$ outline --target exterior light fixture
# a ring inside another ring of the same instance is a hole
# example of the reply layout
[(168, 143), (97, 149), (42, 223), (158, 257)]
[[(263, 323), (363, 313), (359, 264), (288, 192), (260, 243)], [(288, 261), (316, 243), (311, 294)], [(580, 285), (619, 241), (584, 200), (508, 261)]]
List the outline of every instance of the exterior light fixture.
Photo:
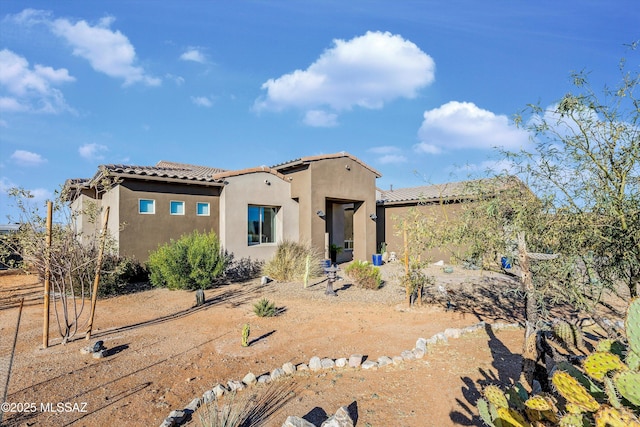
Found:
[(316, 212), (319, 217), (324, 217), (325, 215), (324, 211), (320, 210), (319, 210)]
[(349, 171), (351, 168), (350, 169), (350, 165), (347, 164), (346, 166), (345, 164), (345, 169)]
[(267, 179), (265, 179), (264, 182), (266, 185), (271, 185), (271, 182)]
[(369, 217), (374, 221), (378, 220), (377, 219), (377, 215), (375, 214), (370, 214)]

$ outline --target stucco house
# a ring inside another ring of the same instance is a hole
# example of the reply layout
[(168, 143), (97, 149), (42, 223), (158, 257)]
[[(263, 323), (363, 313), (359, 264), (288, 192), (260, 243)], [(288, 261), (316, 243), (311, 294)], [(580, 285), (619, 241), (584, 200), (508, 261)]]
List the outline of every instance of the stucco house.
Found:
[[(95, 219), (95, 212), (110, 206), (109, 234), (115, 241), (119, 255), (135, 257), (142, 262), (146, 261), (150, 252), (160, 245), (194, 230), (216, 232), (224, 249), (238, 258), (248, 257), (255, 260), (267, 260), (272, 257), (279, 242), (289, 240), (309, 243), (328, 258), (329, 245), (341, 246), (343, 250), (336, 261), (341, 262), (357, 259), (370, 261), (382, 242), (386, 242), (388, 251), (403, 253), (403, 242), (395, 222), (414, 206), (436, 219), (460, 213), (461, 202), (469, 198), (468, 181), (407, 188), (381, 190), (375, 186), (381, 173), (350, 154), (343, 152), (299, 158), (275, 165), (233, 170), (162, 161), (153, 166), (101, 165), (93, 178), (67, 180), (66, 185), (72, 210), (76, 213), (75, 227), (88, 239), (99, 231), (100, 221)], [(424, 260), (450, 260), (451, 254), (443, 250), (433, 250), (422, 255)]]
[(240, 170), (229, 170), (162, 161), (153, 166), (101, 165), (92, 179), (73, 179), (66, 182), (71, 208), (76, 214), (75, 227), (86, 236), (93, 236), (101, 226), (93, 213), (102, 208), (111, 207), (108, 228), (121, 256), (132, 256), (143, 262), (147, 260), (149, 252), (162, 244), (194, 230), (213, 231), (219, 236), (223, 247), (237, 257), (248, 257), (259, 260), (269, 259), (275, 252), (277, 243), (286, 239), (309, 243), (323, 254), (331, 243), (344, 247), (340, 261), (355, 259), (370, 259), (376, 248), (376, 180), (382, 174), (349, 153), (339, 153), (299, 158), (269, 167), (263, 166)]

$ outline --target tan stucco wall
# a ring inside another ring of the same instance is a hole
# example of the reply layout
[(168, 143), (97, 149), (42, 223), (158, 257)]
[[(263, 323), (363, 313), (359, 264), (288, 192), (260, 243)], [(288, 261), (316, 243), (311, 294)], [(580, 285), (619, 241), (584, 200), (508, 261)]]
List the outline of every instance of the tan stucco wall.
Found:
[[(379, 241), (385, 241), (387, 244), (387, 252), (395, 252), (399, 258), (404, 252), (404, 242), (401, 227), (400, 219), (406, 216), (409, 209), (415, 207), (422, 213), (434, 219), (436, 224), (442, 222), (446, 216), (450, 219), (454, 219), (460, 215), (462, 205), (458, 203), (442, 204), (436, 203), (432, 204), (420, 205), (416, 204), (409, 205), (398, 205), (386, 206), (383, 208), (379, 207), (379, 221), (384, 224), (384, 234), (379, 233)], [(442, 260), (446, 263), (452, 263), (452, 250), (447, 248), (436, 248), (431, 250), (425, 251), (420, 254), (421, 260), (427, 262), (435, 262)], [(459, 251), (459, 248), (454, 249)]]
[(291, 198), (290, 191), (290, 182), (268, 172), (257, 172), (225, 178), (227, 182), (220, 198), (220, 235), (222, 243), (225, 249), (233, 253), (236, 259), (247, 257), (259, 260), (269, 260), (276, 251), (277, 243), (253, 245), (248, 244), (248, 205), (279, 207), (276, 219), (276, 239), (278, 243), (284, 240), (298, 241), (299, 235), (299, 214), (298, 203)]
[[(120, 231), (120, 256), (133, 256), (142, 262), (147, 261), (149, 252), (156, 249), (159, 245), (168, 242), (194, 230), (205, 232), (213, 231), (219, 234), (219, 202), (220, 188), (216, 187), (176, 184), (168, 184), (140, 181), (125, 181), (118, 187), (120, 194), (120, 205), (118, 211)], [(139, 199), (155, 199), (155, 214), (138, 214), (138, 203)], [(185, 201), (185, 215), (170, 215), (170, 201)], [(210, 202), (210, 216), (196, 216), (196, 202)]]
[(292, 178), (292, 197), (299, 197), (300, 209), (300, 238), (308, 241), (323, 254), (325, 250), (325, 234), (327, 230), (326, 218), (319, 217), (316, 212), (320, 210), (326, 213), (328, 209), (327, 201), (355, 202), (354, 221), (354, 259), (371, 260), (371, 255), (376, 251), (376, 223), (368, 217), (376, 212), (375, 193), (375, 185), (376, 175), (370, 170), (348, 157), (311, 161), (306, 168), (287, 174)]

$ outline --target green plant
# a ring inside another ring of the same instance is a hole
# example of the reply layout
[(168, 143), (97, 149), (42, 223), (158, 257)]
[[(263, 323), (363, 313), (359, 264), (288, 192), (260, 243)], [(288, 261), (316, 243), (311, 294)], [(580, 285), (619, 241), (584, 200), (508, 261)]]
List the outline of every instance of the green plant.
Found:
[(254, 309), (253, 310), (255, 314), (259, 317), (272, 317), (276, 315), (277, 311), (275, 303), (271, 302), (267, 298), (263, 298), (253, 305)]
[[(553, 386), (562, 399), (556, 399), (552, 394), (542, 393), (529, 395), (519, 383), (505, 392), (496, 386), (488, 386), (483, 391), (484, 399), (478, 399), (477, 406), (481, 417), (488, 426), (566, 426), (585, 427), (593, 425), (597, 427), (640, 427), (640, 299), (633, 299), (627, 311), (625, 326), (628, 343), (609, 339), (600, 341), (593, 352), (586, 357), (581, 370), (566, 362), (562, 362), (557, 365), (551, 379)], [(554, 331), (555, 336), (563, 336), (575, 342), (575, 336), (565, 324), (558, 322)]]
[(98, 291), (98, 296), (103, 297), (114, 296), (134, 292), (141, 289), (146, 289), (148, 286), (149, 275), (147, 270), (136, 259), (128, 257), (121, 257), (114, 255), (106, 255), (103, 260)]
[(307, 270), (307, 257), (309, 257), (309, 277), (317, 277), (322, 274), (321, 261), (321, 256), (314, 249), (307, 245), (291, 241), (284, 241), (279, 244), (273, 257), (264, 265), (263, 274), (275, 280), (283, 282), (296, 281), (296, 280), (303, 281)]
[(348, 276), (352, 278), (356, 286), (367, 289), (372, 289), (374, 290), (379, 289), (382, 283), (381, 273), (379, 268), (367, 262), (356, 260), (349, 265), (345, 271)]
[(250, 330), (250, 324), (246, 323), (248, 324), (244, 324), (242, 331), (242, 339), (241, 344), (244, 348), (249, 346), (248, 338), (249, 340)]
[(341, 253), (343, 252), (343, 250), (342, 246), (335, 244), (330, 244), (329, 249), (331, 260), (334, 264), (337, 260), (337, 256)]
[(159, 287), (167, 287), (171, 289), (207, 289), (213, 286), (218, 278), (224, 273), (229, 258), (221, 249), (219, 239), (214, 232), (203, 234), (196, 231), (183, 236), (178, 240), (163, 245), (150, 254), (147, 266), (150, 273), (150, 280), (153, 285)]

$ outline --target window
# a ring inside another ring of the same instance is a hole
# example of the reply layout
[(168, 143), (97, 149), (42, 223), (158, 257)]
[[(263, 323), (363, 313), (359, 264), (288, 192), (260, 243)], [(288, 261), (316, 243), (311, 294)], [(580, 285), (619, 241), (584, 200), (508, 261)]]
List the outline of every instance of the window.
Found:
[(276, 242), (276, 216), (278, 208), (274, 207), (254, 206), (248, 206), (248, 245), (255, 245)]
[(210, 214), (210, 204), (208, 203), (202, 202), (198, 202), (196, 206), (196, 215), (201, 216), (209, 216)]
[(149, 199), (139, 199), (139, 213), (142, 214), (155, 214), (155, 200)]
[(182, 201), (171, 201), (170, 204), (170, 214), (173, 215), (184, 215), (184, 202)]

